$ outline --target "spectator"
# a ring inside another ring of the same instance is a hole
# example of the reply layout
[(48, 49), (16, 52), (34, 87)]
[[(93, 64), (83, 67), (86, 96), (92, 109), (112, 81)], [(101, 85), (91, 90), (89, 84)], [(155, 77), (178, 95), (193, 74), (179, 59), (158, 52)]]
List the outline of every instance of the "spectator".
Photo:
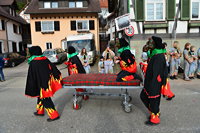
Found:
[(4, 64), (5, 60), (4, 61), (3, 57), (0, 57), (0, 80), (1, 82), (5, 81), (5, 79), (3, 71)]
[(189, 55), (190, 61), (191, 59), (189, 70), (189, 77), (190, 79), (194, 79), (195, 74), (194, 76), (197, 66), (197, 54), (195, 52), (195, 46), (191, 46), (190, 48)]
[(148, 49), (148, 45), (144, 45), (143, 50), (142, 57), (141, 55), (142, 62), (140, 62), (140, 67), (142, 71), (144, 76), (145, 76), (148, 64), (147, 62), (148, 60), (148, 53), (147, 55)]
[(88, 55), (86, 50), (84, 47), (81, 51), (81, 53), (79, 57), (82, 64), (86, 72), (86, 73), (90, 73), (90, 69), (89, 60), (89, 55)]
[(189, 55), (189, 51), (191, 44), (190, 43), (186, 43), (184, 49), (183, 55), (184, 59), (184, 80), (186, 81), (190, 81), (189, 76), (189, 69), (191, 61), (190, 62)]
[(115, 53), (110, 49), (110, 46), (107, 46), (106, 50), (103, 52), (104, 61), (105, 73), (113, 73), (113, 65), (114, 67), (113, 58), (115, 57)]
[(198, 62), (197, 74), (197, 78), (200, 79), (200, 47), (197, 52)]
[(181, 63), (180, 58), (182, 54), (179, 47), (179, 43), (178, 41), (174, 41), (173, 46), (174, 47), (170, 49), (170, 79), (177, 79), (178, 71), (178, 67), (179, 69), (180, 63)]
[(102, 55), (100, 58), (100, 60), (98, 64), (98, 69), (99, 73), (105, 73), (104, 64), (104, 59)]

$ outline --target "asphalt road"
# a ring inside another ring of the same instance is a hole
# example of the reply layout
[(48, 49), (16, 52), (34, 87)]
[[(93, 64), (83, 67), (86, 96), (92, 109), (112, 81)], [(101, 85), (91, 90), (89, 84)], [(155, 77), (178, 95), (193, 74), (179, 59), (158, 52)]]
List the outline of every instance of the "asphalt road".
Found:
[[(55, 94), (53, 100), (61, 116), (60, 120), (50, 123), (46, 121), (47, 117), (47, 113), (44, 117), (36, 117), (33, 115), (36, 105), (36, 99), (29, 98), (24, 95), (24, 91), (28, 67), (27, 63), (24, 63), (14, 68), (5, 68), (4, 70), (6, 77), (6, 82), (0, 82), (0, 133), (76, 133), (200, 133), (200, 80), (195, 79), (194, 81), (188, 82), (181, 80), (171, 81), (172, 90), (177, 96), (171, 101), (167, 101), (162, 98), (161, 105), (161, 122), (158, 126), (149, 127), (143, 124), (148, 118), (148, 113), (139, 98), (140, 90), (130, 90), (130, 93), (133, 98), (132, 103), (134, 105), (132, 113), (126, 113), (122, 110), (120, 97), (90, 97), (89, 101), (83, 101), (81, 110), (76, 111), (72, 109), (72, 95), (75, 90), (62, 89)], [(66, 65), (58, 65), (58, 68), (61, 69), (63, 76), (67, 76), (67, 69), (64, 69)], [(96, 66), (92, 67), (94, 73), (96, 70)], [(116, 90), (112, 90), (112, 92), (119, 92)]]

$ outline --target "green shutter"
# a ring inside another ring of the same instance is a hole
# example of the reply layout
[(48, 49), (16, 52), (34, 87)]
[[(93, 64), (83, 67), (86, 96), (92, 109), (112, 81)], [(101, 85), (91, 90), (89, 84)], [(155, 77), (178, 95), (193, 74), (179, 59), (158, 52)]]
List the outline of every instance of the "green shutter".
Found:
[(135, 21), (144, 21), (145, 16), (144, 13), (145, 15), (144, 10), (144, 6), (145, 0), (135, 0)]
[(176, 0), (167, 0), (166, 8), (167, 14), (167, 20), (174, 20), (175, 16), (175, 11), (176, 13), (175, 9), (176, 11)]
[(190, 0), (181, 0), (181, 20), (189, 20), (190, 18)]

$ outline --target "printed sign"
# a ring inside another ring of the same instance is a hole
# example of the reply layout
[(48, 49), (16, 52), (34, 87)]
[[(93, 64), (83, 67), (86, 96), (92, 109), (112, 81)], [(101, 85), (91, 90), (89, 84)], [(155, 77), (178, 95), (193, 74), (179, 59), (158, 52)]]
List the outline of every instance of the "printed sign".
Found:
[(117, 31), (120, 31), (125, 29), (129, 27), (131, 22), (130, 21), (130, 15), (128, 14), (126, 14), (122, 16), (116, 18), (115, 20)]

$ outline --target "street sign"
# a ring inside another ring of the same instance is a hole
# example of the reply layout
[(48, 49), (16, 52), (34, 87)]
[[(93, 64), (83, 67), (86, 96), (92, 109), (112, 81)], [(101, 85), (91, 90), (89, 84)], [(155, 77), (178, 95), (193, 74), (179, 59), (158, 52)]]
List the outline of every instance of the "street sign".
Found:
[(130, 25), (128, 28), (124, 29), (125, 34), (128, 36), (133, 36), (134, 34), (134, 27)]
[(130, 14), (126, 14), (121, 16), (120, 16), (116, 18), (115, 17), (115, 22), (117, 31), (119, 31), (123, 30), (128, 27), (129, 27), (131, 23), (130, 18)]

